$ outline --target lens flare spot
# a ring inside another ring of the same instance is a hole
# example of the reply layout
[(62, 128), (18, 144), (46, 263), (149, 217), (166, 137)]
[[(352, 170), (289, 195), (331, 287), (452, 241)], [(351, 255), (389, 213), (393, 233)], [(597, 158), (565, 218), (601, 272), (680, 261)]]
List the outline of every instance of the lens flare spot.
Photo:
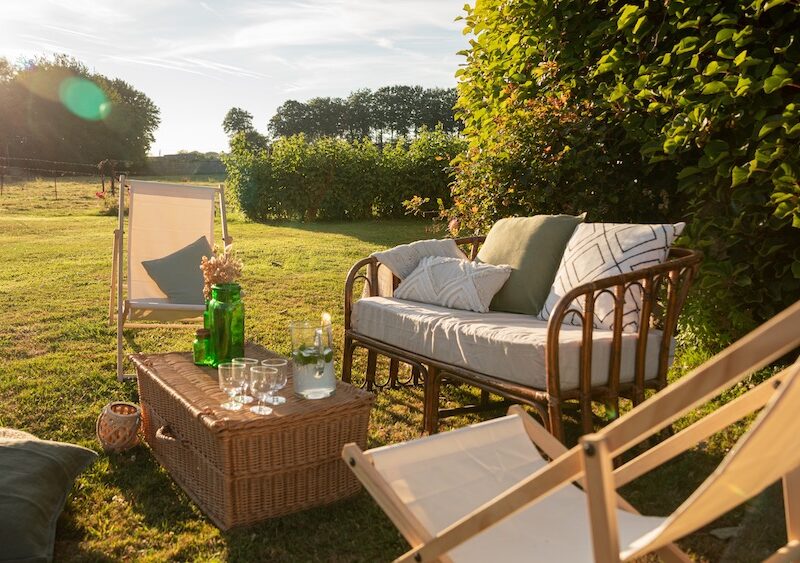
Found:
[(112, 105), (101, 88), (89, 80), (78, 77), (69, 77), (62, 81), (59, 88), (59, 97), (64, 106), (71, 112), (84, 120), (96, 121), (104, 119), (111, 113)]

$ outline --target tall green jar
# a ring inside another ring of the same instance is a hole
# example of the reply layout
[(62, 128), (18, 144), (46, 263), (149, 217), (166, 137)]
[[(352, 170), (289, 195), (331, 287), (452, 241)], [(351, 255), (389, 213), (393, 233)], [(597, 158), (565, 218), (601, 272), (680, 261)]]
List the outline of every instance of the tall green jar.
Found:
[(219, 363), (231, 361), (234, 357), (244, 357), (244, 322), (245, 316), (244, 305), (241, 299), (241, 288), (238, 283), (212, 285), (212, 297), (208, 304), (208, 317), (209, 321), (212, 358), (212, 365), (216, 367)]

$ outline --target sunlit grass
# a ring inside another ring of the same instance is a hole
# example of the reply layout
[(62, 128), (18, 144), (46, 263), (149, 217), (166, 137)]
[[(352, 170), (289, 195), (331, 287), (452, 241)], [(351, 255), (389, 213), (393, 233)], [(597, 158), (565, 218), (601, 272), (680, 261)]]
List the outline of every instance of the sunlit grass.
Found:
[[(56, 200), (51, 179), (6, 185), (0, 204), (0, 425), (25, 429), (43, 438), (70, 441), (97, 449), (93, 426), (102, 406), (111, 400), (138, 400), (134, 383), (117, 384), (114, 374), (114, 331), (106, 324), (114, 217), (99, 215), (104, 203), (94, 195), (100, 185), (59, 180)], [(79, 480), (59, 522), (56, 557), (68, 560), (140, 560), (383, 561), (395, 558), (406, 545), (385, 516), (365, 493), (334, 505), (288, 516), (242, 531), (222, 533), (212, 526), (158, 465), (144, 445), (125, 454), (101, 457)], [(243, 285), (246, 291), (248, 338), (285, 354), (289, 352), (288, 322), (293, 319), (316, 319), (323, 310), (332, 314), (337, 340), (341, 343), (343, 288), (346, 271), (357, 260), (380, 248), (429, 236), (426, 223), (411, 221), (303, 224), (299, 223), (254, 224), (232, 214), (229, 228), (245, 266)], [(779, 494), (774, 490), (707, 529), (745, 523), (738, 538), (725, 542), (702, 531), (681, 543), (700, 560), (748, 561), (760, 558), (784, 541)], [(741, 431), (741, 427), (721, 435), (625, 489), (627, 497), (646, 513), (663, 514), (674, 508), (716, 465)], [(421, 390), (405, 389), (380, 393), (370, 424), (370, 447), (417, 437), (421, 424)], [(126, 333), (129, 351), (189, 350), (192, 334), (188, 331), (149, 330)], [(478, 396), (470, 389), (448, 389), (446, 400), (456, 403)], [(687, 352), (677, 360), (683, 369), (704, 359)], [(477, 418), (449, 418), (442, 427), (459, 427)]]

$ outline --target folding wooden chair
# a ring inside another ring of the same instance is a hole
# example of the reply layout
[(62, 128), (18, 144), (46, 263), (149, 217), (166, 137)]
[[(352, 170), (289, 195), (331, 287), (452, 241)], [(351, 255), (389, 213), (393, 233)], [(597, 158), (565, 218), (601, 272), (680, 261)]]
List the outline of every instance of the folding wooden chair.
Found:
[[(117, 324), (117, 379), (123, 380), (123, 329), (161, 327), (184, 328), (201, 319), (205, 306), (202, 292), (195, 291), (178, 302), (164, 292), (164, 280), (155, 280), (147, 268), (161, 260), (160, 270), (165, 272), (170, 284), (180, 288), (183, 280), (191, 280), (193, 289), (197, 284), (197, 276), (201, 276), (199, 260), (183, 261), (182, 271), (171, 271), (170, 257), (180, 257), (181, 253), (199, 243), (209, 249), (213, 248), (215, 201), (218, 195), (223, 242), (229, 244), (223, 186), (209, 187), (128, 180), (124, 175), (120, 177), (118, 227), (114, 232), (114, 242), (109, 307), (109, 325)], [(128, 245), (124, 253), (125, 187), (129, 187), (128, 218)], [(127, 277), (127, 297), (122, 293)]]
[[(354, 443), (344, 446), (343, 458), (413, 547), (396, 561), (408, 562), (451, 561), (627, 561), (654, 551), (666, 561), (690, 560), (672, 542), (693, 532), (751, 498), (780, 478), (783, 482), (788, 543), (767, 561), (800, 560), (800, 389), (800, 361), (616, 469), (611, 460), (740, 380), (800, 346), (800, 301), (678, 381), (599, 432), (586, 435), (569, 451), (519, 406), (511, 407), (509, 416), (423, 439), (362, 452)], [(715, 471), (679, 508), (666, 518), (641, 516), (615, 490), (672, 458), (734, 422), (764, 406), (755, 421)]]

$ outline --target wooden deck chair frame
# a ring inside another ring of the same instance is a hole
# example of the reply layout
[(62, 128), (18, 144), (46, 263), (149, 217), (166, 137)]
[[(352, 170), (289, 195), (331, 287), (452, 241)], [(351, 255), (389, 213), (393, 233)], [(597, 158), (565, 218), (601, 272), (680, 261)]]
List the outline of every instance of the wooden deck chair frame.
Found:
[[(127, 328), (184, 328), (196, 326), (197, 322), (129, 322), (130, 308), (129, 303), (124, 296), (126, 261), (126, 253), (124, 249), (125, 215), (125, 193), (128, 186), (126, 175), (121, 175), (119, 179), (118, 225), (114, 232), (114, 241), (112, 259), (112, 272), (110, 282), (109, 309), (109, 327), (116, 323), (117, 333), (117, 379), (121, 381), (128, 377), (123, 374), (124, 349), (123, 330)], [(216, 190), (217, 194), (222, 234), (222, 239), (225, 245), (232, 243), (232, 237), (228, 235), (226, 209), (223, 184), (210, 188)]]
[[(800, 305), (799, 301), (682, 378), (597, 433), (585, 435), (576, 446), (568, 450), (519, 405), (512, 406), (509, 412), (521, 416), (529, 438), (551, 461), (546, 466), (433, 536), (423, 526), (372, 464), (369, 451), (363, 452), (354, 443), (343, 447), (342, 457), (413, 548), (395, 561), (406, 563), (414, 562), (449, 561), (447, 553), (472, 537), (565, 484), (577, 482), (586, 492), (595, 561), (620, 561), (620, 555), (615, 508), (636, 512), (631, 506), (615, 493), (617, 489), (689, 449), (725, 427), (764, 406), (780, 391), (781, 381), (788, 376), (800, 378), (800, 360), (702, 419), (615, 469), (613, 463), (614, 458), (670, 425), (677, 419), (759, 369), (795, 350), (800, 344)], [(772, 562), (800, 560), (800, 466), (782, 476), (788, 543), (766, 561)], [(690, 561), (674, 544), (660, 545), (652, 541), (653, 551), (667, 561)]]

